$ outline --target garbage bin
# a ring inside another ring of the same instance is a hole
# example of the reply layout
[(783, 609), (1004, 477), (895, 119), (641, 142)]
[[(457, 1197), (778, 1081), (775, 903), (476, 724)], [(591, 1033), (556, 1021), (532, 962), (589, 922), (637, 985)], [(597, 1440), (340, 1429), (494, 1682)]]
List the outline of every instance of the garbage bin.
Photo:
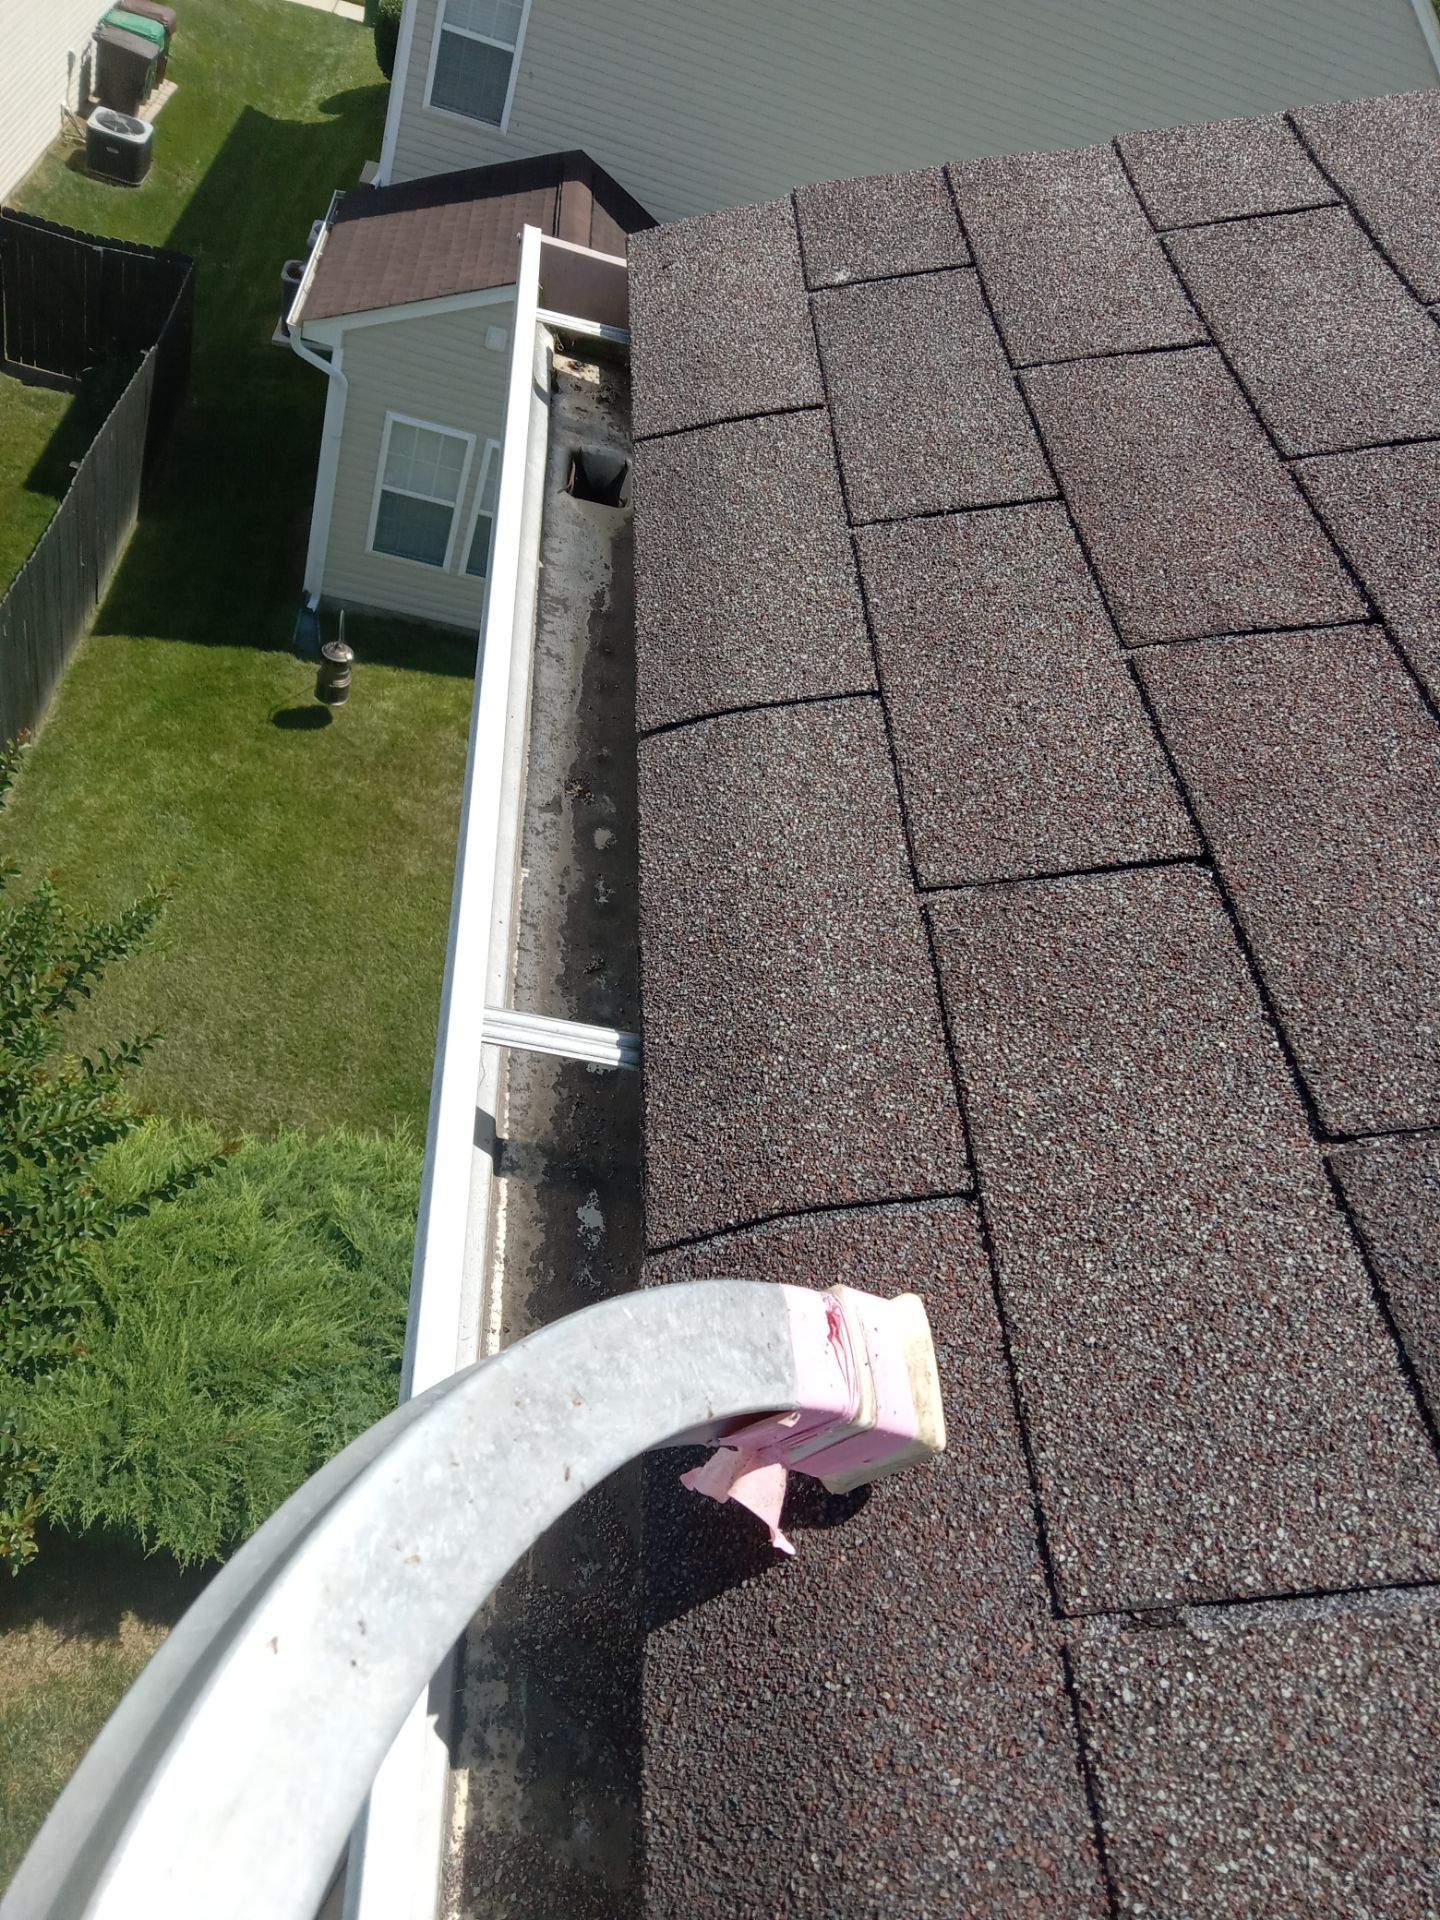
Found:
[(168, 35), (162, 22), (139, 11), (122, 6), (114, 6), (102, 18), (102, 25), (117, 28), (152, 42), (157, 62), (165, 56)]
[(158, 54), (152, 39), (115, 27), (102, 25), (95, 33), (95, 90), (101, 104), (123, 114), (135, 115), (152, 90)]
[[(166, 77), (169, 54), (173, 49), (177, 20), (176, 9), (167, 5), (159, 4), (159, 0), (126, 0), (125, 7), (115, 10), (156, 22), (165, 29), (164, 49), (158, 64), (156, 74), (156, 85), (162, 84)], [(124, 26), (123, 20), (115, 23)]]

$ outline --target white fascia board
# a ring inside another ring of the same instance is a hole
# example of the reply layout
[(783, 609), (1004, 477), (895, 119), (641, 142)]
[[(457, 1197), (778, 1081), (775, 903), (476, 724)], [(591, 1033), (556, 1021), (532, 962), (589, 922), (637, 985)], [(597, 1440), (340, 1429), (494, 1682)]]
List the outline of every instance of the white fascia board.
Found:
[(380, 187), (390, 184), (401, 119), (403, 115), (419, 0), (405, 0), (398, 39), (381, 152), (375, 183)]
[(516, 284), (479, 290), (310, 321), (303, 324), (302, 335), (309, 344), (339, 346), (346, 332), (369, 327), (409, 320), (441, 317), (447, 314), (512, 302), (516, 299)]

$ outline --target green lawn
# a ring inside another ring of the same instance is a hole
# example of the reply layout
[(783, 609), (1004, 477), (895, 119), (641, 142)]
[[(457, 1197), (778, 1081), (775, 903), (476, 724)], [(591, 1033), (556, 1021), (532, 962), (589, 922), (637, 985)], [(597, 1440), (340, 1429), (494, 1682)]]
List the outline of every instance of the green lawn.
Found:
[(180, 88), (157, 122), (155, 168), (138, 191), (93, 181), (76, 169), (74, 147), (57, 147), (14, 197), (22, 207), (79, 228), (180, 247), (199, 261), (195, 354), (188, 397), (127, 556), (92, 636), (77, 654), (0, 827), (0, 844), (31, 874), (58, 869), (67, 897), (105, 908), (162, 876), (175, 891), (157, 944), (106, 986), (103, 1020), (76, 1035), (158, 1027), (166, 1040), (138, 1083), (144, 1097), (166, 1114), (260, 1134), (281, 1125), (424, 1126), (473, 667), (473, 644), (400, 623), (350, 623), (359, 656), (351, 704), (326, 727), (309, 731), (313, 670), (291, 655), (325, 380), (270, 340), (283, 258), (303, 252), (311, 221), (379, 150), (385, 93), (365, 28), (280, 0), (186, 0), (172, 69)]
[[(284, 0), (184, 0), (172, 71), (180, 89), (157, 121), (155, 168), (137, 191), (88, 180), (72, 143), (58, 146), (14, 196), (17, 205), (80, 229), (180, 247), (199, 261), (195, 349), (188, 399), (145, 502), (140, 525), (93, 633), (78, 651), (0, 823), (0, 852), (19, 861), (24, 880), (54, 870), (68, 900), (105, 908), (168, 876), (174, 898), (152, 948), (110, 975), (75, 1041), (158, 1027), (166, 1040), (136, 1084), (159, 1113), (261, 1138), (280, 1129), (424, 1132), (471, 688), (474, 644), (399, 622), (351, 622), (359, 658), (350, 706), (318, 727), (312, 669), (291, 654), (324, 396), (324, 378), (270, 342), (283, 259), (304, 252), (310, 223), (380, 149), (385, 92), (366, 29)], [(47, 1543), (37, 1564), (0, 1590), (0, 1884), (114, 1703), (193, 1590), (166, 1568), (84, 1541)], [(28, 550), (54, 503), (35, 484), (65, 470), (72, 415), (5, 382), (0, 393), (0, 568)]]

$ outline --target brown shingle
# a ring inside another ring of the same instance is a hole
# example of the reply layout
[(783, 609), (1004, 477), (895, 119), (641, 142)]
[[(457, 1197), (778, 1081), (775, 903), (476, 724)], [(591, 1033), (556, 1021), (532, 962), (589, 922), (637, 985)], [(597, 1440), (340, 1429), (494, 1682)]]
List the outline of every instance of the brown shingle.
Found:
[(1206, 336), (1158, 243), (1119, 162), (1110, 148), (1096, 147), (1069, 152), (999, 156), (948, 169), (968, 236), (1010, 355), (1018, 363), (1186, 344)]
[(645, 1018), (646, 1223), (649, 1245), (664, 1245), (799, 1208), (954, 1193), (968, 1184), (963, 1138), (921, 920), (911, 881), (882, 717), (877, 700), (860, 698), (751, 711), (648, 736), (639, 747), (641, 929)]
[(1288, 455), (1297, 455), (1440, 433), (1440, 332), (1343, 208), (1326, 208), (1185, 231), (1168, 236), (1169, 252), (1265, 423)]
[(1031, 371), (1022, 376), (1043, 437), (1124, 639), (1135, 643), (1360, 617), (1365, 605), (1221, 361), (1212, 350), (1113, 358)]
[(1140, 663), (1144, 680), (1325, 1126), (1343, 1132), (1440, 1123), (1440, 731), (1380, 632), (1363, 627), (1267, 636), (1156, 651)]
[(1433, 1420), (1440, 1426), (1440, 1135), (1417, 1135), (1357, 1142), (1334, 1149), (1329, 1157), (1380, 1277), (1404, 1350), (1415, 1370)]
[(1290, 116), (1316, 157), (1422, 300), (1440, 300), (1440, 90), (1433, 87), (1378, 99), (1308, 106)]
[(1235, 120), (1157, 131), (1140, 131), (1121, 135), (1116, 143), (1152, 220), (1161, 229), (1313, 206), (1335, 200), (1335, 191), (1316, 169), (1285, 119), (1277, 114), (1268, 118)]
[(960, 269), (821, 292), (812, 301), (850, 515), (856, 523), (1050, 495), (1054, 485), (972, 272)]
[(1326, 457), (1297, 463), (1293, 472), (1354, 568), (1411, 665), (1434, 699), (1440, 703), (1440, 444), (1433, 443)]
[(1440, 1618), (1431, 1602), (1315, 1604), (1230, 1617), (1197, 1609), (1172, 1627), (1122, 1632), (1098, 1627), (1072, 1635), (1071, 1649), (1087, 1734), (1095, 1762), (1108, 1859), (1121, 1913), (1155, 1920), (1306, 1916), (1304, 1920), (1432, 1920), (1440, 1905), (1435, 1807), (1440, 1800)]
[(1060, 502), (865, 529), (858, 544), (920, 882), (935, 887), (1198, 852), (1198, 845)]
[(1057, 1579), (1065, 1608), (1078, 1612), (1440, 1577), (1440, 1474), (1361, 1262), (1336, 1207), (1297, 1098), (1210, 876), (1183, 866), (937, 895), (929, 910)]

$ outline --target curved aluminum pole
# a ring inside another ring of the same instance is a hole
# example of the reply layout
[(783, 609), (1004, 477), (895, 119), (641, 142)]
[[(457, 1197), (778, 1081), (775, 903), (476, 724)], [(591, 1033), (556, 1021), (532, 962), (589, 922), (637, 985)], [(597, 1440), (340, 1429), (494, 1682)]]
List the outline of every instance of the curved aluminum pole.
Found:
[(4, 1920), (252, 1920), (311, 1920), (375, 1772), (413, 1701), (483, 1599), (539, 1535), (587, 1490), (638, 1453), (683, 1437), (699, 1438), (736, 1418), (804, 1405), (815, 1360), (797, 1359), (790, 1289), (746, 1281), (709, 1281), (628, 1294), (562, 1320), (400, 1408), (313, 1478), (235, 1555), (161, 1648), (77, 1771), (0, 1905)]

